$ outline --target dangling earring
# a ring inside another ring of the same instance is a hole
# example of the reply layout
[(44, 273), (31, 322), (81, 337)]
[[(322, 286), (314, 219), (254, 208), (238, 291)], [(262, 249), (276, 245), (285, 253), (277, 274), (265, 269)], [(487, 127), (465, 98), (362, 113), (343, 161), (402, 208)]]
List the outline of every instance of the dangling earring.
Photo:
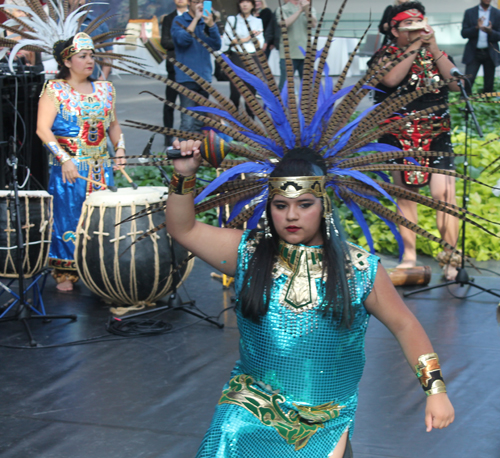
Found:
[(264, 231), (264, 235), (266, 239), (272, 238), (272, 236), (269, 224), (268, 223), (266, 210), (264, 210), (263, 217)]
[(334, 230), (334, 232), (337, 237), (339, 236), (339, 232), (336, 226), (335, 221), (333, 217), (333, 210), (330, 214), (330, 223), (332, 226)]
[(323, 215), (325, 222), (326, 231), (327, 239), (331, 239), (331, 233), (330, 229), (331, 225), (333, 225), (336, 235), (338, 235), (338, 232), (333, 220), (332, 210), (332, 206), (331, 201), (328, 195), (325, 193), (323, 198), (324, 206), (324, 211)]
[(327, 213), (324, 217), (325, 221), (326, 231), (327, 239), (331, 239), (330, 226), (332, 222), (331, 213)]

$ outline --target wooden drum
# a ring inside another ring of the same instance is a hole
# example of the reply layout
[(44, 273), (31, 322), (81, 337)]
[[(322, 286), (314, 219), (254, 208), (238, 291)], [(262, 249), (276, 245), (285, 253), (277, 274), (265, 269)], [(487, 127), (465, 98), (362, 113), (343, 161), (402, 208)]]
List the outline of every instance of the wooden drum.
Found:
[(399, 286), (426, 285), (430, 282), (431, 278), (432, 271), (430, 266), (414, 266), (416, 267), (404, 268), (397, 268), (387, 269), (392, 282), (395, 286)]
[[(23, 240), (25, 251), (23, 262), (23, 272), (25, 277), (31, 277), (41, 271), (47, 264), (51, 242), (53, 219), (52, 207), (53, 197), (45, 191), (19, 191), (20, 213)], [(0, 191), (0, 277), (18, 278), (17, 259), (17, 241), (15, 224), (11, 217), (11, 210), (14, 203), (14, 196), (12, 191)]]
[[(108, 190), (92, 193), (83, 205), (75, 242), (75, 262), (80, 277), (88, 288), (103, 298), (106, 302), (121, 305), (152, 305), (158, 299), (168, 294), (172, 288), (172, 271), (176, 266), (172, 266), (171, 247), (172, 239), (163, 229), (132, 245), (137, 238), (165, 221), (165, 213), (161, 211), (118, 225), (120, 221), (167, 198), (168, 187), (140, 187), (136, 190), (129, 188), (120, 188), (117, 193)], [(190, 253), (174, 241), (175, 262), (182, 265), (178, 273), (179, 286), (189, 274), (194, 263), (194, 259), (184, 263)]]

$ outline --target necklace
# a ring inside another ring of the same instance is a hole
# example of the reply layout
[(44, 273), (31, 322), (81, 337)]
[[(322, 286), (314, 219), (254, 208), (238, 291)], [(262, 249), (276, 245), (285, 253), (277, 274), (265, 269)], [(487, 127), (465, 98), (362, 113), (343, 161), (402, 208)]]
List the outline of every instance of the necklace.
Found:
[(318, 293), (316, 285), (316, 279), (322, 279), (322, 269), (323, 247), (310, 247), (298, 245), (293, 245), (280, 240), (279, 245), (279, 255), (273, 271), (274, 277), (276, 278), (284, 274), (287, 278), (280, 295), (280, 302), (295, 313), (299, 313), (316, 307), (318, 302)]

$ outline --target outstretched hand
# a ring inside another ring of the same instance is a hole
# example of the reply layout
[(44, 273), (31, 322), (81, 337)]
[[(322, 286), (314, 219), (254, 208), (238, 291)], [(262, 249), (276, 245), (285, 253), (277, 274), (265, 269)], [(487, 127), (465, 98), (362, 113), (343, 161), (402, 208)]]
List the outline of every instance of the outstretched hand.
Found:
[(427, 400), (425, 412), (425, 419), (426, 431), (429, 432), (433, 429), (440, 429), (448, 427), (454, 420), (455, 415), (454, 413), (454, 409), (446, 393), (441, 393), (427, 397)]
[(201, 164), (202, 158), (200, 152), (201, 141), (197, 140), (180, 141), (176, 139), (173, 143), (173, 148), (180, 150), (182, 156), (186, 156), (192, 154), (192, 157), (183, 159), (173, 159), (174, 170), (181, 175), (188, 176), (195, 174)]

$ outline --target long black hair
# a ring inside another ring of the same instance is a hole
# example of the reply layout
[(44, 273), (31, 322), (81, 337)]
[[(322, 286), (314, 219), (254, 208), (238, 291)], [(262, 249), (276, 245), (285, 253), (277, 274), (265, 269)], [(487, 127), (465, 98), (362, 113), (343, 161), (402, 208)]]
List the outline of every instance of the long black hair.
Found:
[[(321, 306), (325, 314), (331, 311), (334, 318), (341, 318), (341, 323), (348, 328), (351, 324), (353, 319), (352, 301), (347, 279), (347, 265), (350, 261), (349, 250), (341, 231), (339, 221), (334, 210), (333, 214), (335, 227), (330, 227), (330, 238), (327, 237), (326, 219), (322, 218), (320, 228), (323, 240), (323, 261), (324, 301)], [(244, 278), (240, 298), (241, 312), (245, 317), (257, 322), (267, 313), (269, 306), (273, 281), (272, 272), (276, 259), (279, 254), (279, 237), (276, 231), (271, 216), (269, 201), (266, 208), (267, 219), (272, 234), (271, 238), (260, 237)], [(326, 166), (321, 155), (308, 148), (295, 148), (286, 154), (270, 177), (317, 176), (326, 175)], [(250, 238), (258, 236), (256, 230), (250, 234)]]

